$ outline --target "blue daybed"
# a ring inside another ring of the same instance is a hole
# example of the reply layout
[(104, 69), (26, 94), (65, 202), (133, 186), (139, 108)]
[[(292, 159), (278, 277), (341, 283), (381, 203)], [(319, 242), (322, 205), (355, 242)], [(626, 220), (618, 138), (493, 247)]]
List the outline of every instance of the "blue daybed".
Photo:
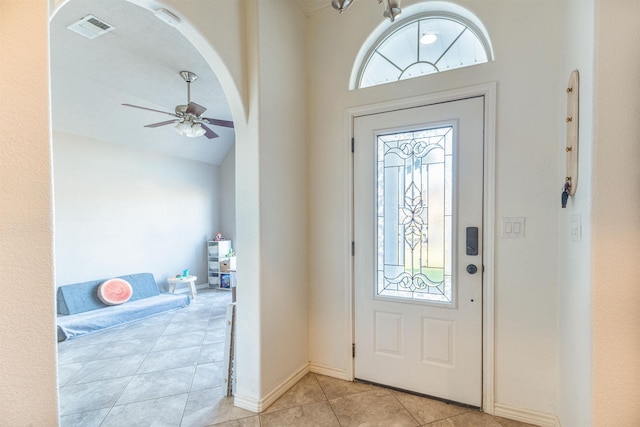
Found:
[(152, 273), (139, 273), (117, 277), (130, 283), (133, 292), (128, 302), (118, 305), (105, 305), (98, 297), (97, 292), (98, 288), (106, 279), (66, 285), (57, 288), (57, 329), (58, 341), (63, 341), (144, 318), (170, 310), (184, 307), (190, 304), (190, 297), (185, 294), (160, 293)]

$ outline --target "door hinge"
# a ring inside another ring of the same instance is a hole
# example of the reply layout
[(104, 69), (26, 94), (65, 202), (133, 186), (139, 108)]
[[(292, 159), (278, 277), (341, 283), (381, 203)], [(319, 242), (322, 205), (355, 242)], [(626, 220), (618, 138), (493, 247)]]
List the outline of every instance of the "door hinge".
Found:
[(353, 256), (355, 256), (355, 243), (356, 242), (352, 241), (351, 249), (352, 255)]
[(351, 139), (351, 152), (354, 153), (354, 146), (355, 144), (353, 136)]
[(355, 343), (352, 343), (352, 358), (355, 358)]

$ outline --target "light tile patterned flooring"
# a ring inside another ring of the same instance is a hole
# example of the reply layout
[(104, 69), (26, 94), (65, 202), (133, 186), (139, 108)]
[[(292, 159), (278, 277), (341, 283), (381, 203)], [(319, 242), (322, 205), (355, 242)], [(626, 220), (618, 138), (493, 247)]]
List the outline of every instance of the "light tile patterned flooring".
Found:
[(200, 291), (190, 306), (125, 325), (58, 344), (61, 427), (110, 427), (159, 426), (176, 427), (235, 426), (260, 427), (279, 426), (427, 426), (520, 427), (529, 425), (488, 415), (462, 407), (365, 384), (348, 382), (316, 374), (308, 374), (260, 415), (233, 406), (233, 398), (224, 397), (226, 389), (223, 373), (223, 356), (226, 306), (231, 301), (229, 292), (205, 289)]

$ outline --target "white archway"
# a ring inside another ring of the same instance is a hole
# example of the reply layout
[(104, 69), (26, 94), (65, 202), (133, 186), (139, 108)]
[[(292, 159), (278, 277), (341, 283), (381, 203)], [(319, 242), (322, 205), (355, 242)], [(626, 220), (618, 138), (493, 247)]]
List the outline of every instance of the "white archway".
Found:
[[(242, 194), (242, 198), (236, 198), (236, 222), (243, 225), (237, 232), (236, 249), (242, 253), (238, 280), (251, 286), (259, 287), (259, 219), (260, 211), (258, 179), (259, 159), (257, 155), (258, 136), (255, 123), (251, 124), (249, 117), (249, 96), (245, 39), (246, 35), (244, 23), (245, 15), (251, 12), (241, 1), (225, 9), (225, 15), (212, 14), (211, 5), (200, 2), (126, 0), (134, 5), (153, 11), (161, 7), (167, 9), (180, 18), (180, 22), (174, 27), (194, 46), (218, 77), (227, 99), (234, 123), (236, 138), (236, 164), (243, 166), (236, 168), (236, 194)], [(237, 391), (250, 396), (259, 394), (260, 368), (260, 350), (252, 351), (260, 337), (260, 332), (252, 313), (259, 312), (260, 301), (258, 292), (254, 292), (248, 287), (238, 291), (238, 298), (247, 309), (238, 315), (238, 326), (236, 334), (240, 337), (237, 347), (241, 356), (248, 359), (242, 363), (242, 370), (237, 379)], [(69, 0), (50, 0), (50, 22)], [(221, 41), (215, 47), (211, 40)], [(251, 318), (244, 322), (240, 322), (244, 318)]]

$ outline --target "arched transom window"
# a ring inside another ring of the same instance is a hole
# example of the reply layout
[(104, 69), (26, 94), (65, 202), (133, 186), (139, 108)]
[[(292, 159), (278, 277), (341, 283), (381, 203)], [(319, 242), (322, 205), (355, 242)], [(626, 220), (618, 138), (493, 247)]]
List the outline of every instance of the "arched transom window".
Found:
[(488, 42), (471, 22), (454, 15), (430, 15), (418, 17), (408, 22), (401, 22), (398, 27), (393, 27), (383, 35), (370, 51), (358, 76), (357, 87), (362, 88), (454, 69), (484, 63), (491, 59), (491, 50)]

